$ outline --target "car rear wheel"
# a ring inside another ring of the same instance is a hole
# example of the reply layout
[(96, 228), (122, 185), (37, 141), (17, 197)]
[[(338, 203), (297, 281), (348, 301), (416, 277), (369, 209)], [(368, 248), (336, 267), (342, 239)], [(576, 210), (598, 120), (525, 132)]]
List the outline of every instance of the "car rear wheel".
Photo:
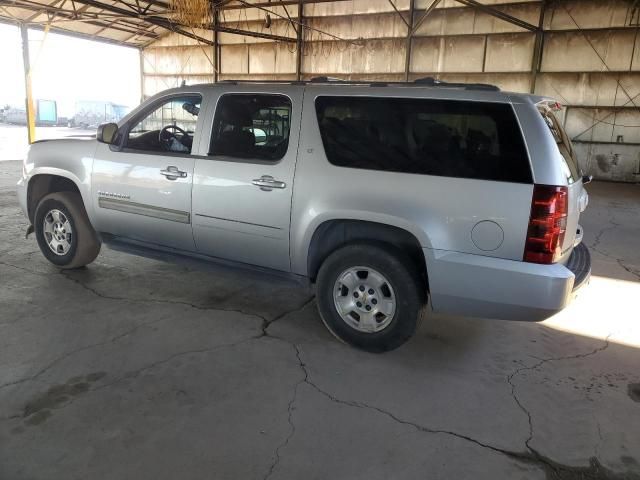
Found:
[(67, 269), (82, 267), (92, 262), (99, 253), (101, 245), (100, 241), (88, 218), (80, 194), (73, 192), (57, 192), (45, 196), (37, 206), (34, 218), (34, 225), (36, 236), (40, 249), (45, 257), (52, 263), (60, 267)]
[(418, 270), (408, 257), (392, 247), (378, 245), (357, 244), (346, 246), (332, 253), (323, 263), (318, 274), (317, 283), (318, 308), (324, 323), (335, 336), (349, 344), (370, 352), (382, 352), (394, 349), (406, 342), (415, 332), (418, 324), (424, 315), (426, 300), (426, 288)]

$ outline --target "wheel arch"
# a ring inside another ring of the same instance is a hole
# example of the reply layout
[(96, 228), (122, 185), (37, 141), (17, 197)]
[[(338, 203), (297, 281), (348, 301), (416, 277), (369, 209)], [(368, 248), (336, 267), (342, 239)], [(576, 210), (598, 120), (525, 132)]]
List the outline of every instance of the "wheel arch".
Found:
[(70, 176), (58, 173), (43, 173), (35, 173), (29, 180), (27, 191), (27, 207), (29, 220), (33, 222), (34, 215), (38, 204), (43, 197), (51, 193), (60, 192), (73, 192), (77, 193), (85, 200), (78, 185), (78, 181)]
[(319, 224), (313, 233), (307, 250), (306, 267), (308, 277), (314, 282), (322, 263), (329, 255), (338, 249), (349, 244), (360, 243), (371, 243), (389, 245), (408, 255), (410, 259), (417, 263), (421, 274), (428, 286), (427, 267), (421, 244), (416, 235), (405, 229), (394, 225), (365, 220), (347, 219), (331, 219)]

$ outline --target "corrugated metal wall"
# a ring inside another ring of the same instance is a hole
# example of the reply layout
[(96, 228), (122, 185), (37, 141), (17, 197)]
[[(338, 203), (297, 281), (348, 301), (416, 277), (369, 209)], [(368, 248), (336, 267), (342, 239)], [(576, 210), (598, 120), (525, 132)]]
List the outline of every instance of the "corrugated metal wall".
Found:
[[(452, 0), (442, 0), (421, 24), (420, 20), (433, 0), (412, 0), (388, 0), (348, 0), (303, 5), (303, 22), (311, 28), (304, 30), (300, 77), (304, 79), (325, 75), (347, 79), (398, 80), (435, 76), (444, 80), (493, 83), (506, 90), (537, 93), (554, 97), (568, 106), (563, 121), (579, 152), (585, 170), (599, 178), (627, 181), (640, 180), (640, 137), (640, 39), (639, 30), (640, 3), (629, 0), (565, 0), (545, 3), (539, 0), (481, 0), (485, 5), (494, 5), (501, 11), (536, 26), (544, 24), (544, 36)], [(214, 82), (214, 48), (176, 34), (169, 34), (143, 50), (144, 94), (149, 95), (179, 83)], [(297, 79), (297, 43), (280, 42), (219, 32), (219, 79)], [(298, 6), (294, 5), (272, 7), (271, 24), (266, 26), (266, 12), (255, 8), (224, 10), (219, 17), (220, 25), (295, 38), (296, 32), (286, 16), (298, 20)], [(199, 36), (214, 40), (212, 31), (196, 31)], [(411, 41), (407, 42), (408, 24), (415, 26)], [(407, 47), (411, 53), (407, 62)]]

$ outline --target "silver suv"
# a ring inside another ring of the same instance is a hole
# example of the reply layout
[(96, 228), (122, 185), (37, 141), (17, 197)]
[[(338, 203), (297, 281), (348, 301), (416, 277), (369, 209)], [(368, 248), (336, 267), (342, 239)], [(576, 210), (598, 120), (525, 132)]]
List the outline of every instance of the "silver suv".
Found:
[(343, 341), (370, 351), (393, 350), (412, 336), (429, 300), (433, 311), (481, 317), (539, 321), (563, 309), (590, 274), (590, 258), (577, 220), (589, 201), (572, 146), (554, 112), (559, 106), (551, 99), (504, 92), (490, 85), (445, 83), (427, 79), (410, 84), (357, 83), (323, 80), (307, 82), (228, 82), (171, 89), (149, 99), (118, 123), (101, 125), (95, 139), (66, 139), (32, 144), (19, 183), (19, 200), (46, 259), (61, 268), (76, 268), (93, 262), (103, 242), (139, 254), (161, 251), (166, 258), (186, 255), (207, 261), (225, 260), (314, 282), (320, 314), (328, 329)]

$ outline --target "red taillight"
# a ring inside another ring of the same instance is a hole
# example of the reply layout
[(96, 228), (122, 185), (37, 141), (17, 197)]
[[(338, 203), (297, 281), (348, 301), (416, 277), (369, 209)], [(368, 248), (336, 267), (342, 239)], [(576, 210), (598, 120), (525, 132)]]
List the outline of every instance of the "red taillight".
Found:
[(541, 185), (534, 185), (531, 210), (524, 255), (524, 261), (535, 263), (550, 264), (556, 262), (561, 256), (567, 221), (568, 207), (568, 187)]

